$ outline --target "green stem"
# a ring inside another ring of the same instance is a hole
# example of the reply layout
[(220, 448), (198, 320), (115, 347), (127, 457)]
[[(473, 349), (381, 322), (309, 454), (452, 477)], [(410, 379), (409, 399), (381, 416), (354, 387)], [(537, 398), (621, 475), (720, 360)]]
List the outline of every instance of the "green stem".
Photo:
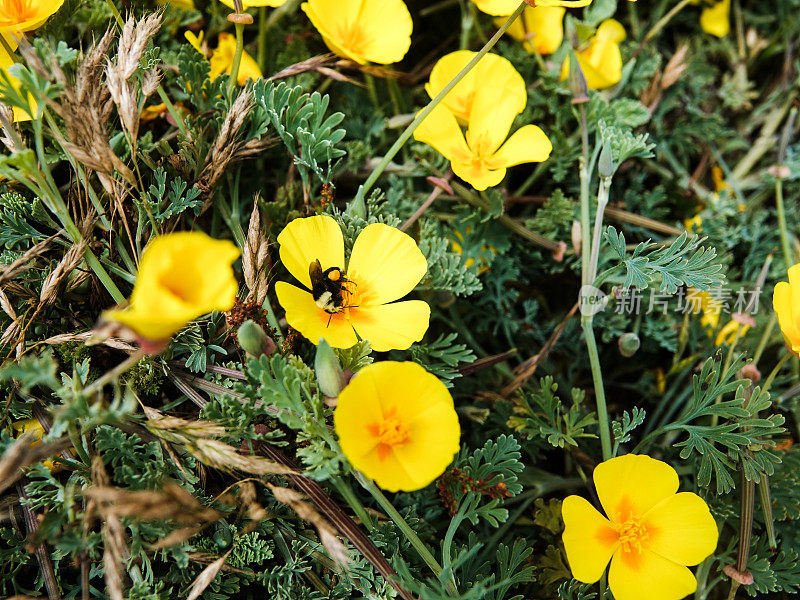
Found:
[(774, 312), (766, 325), (764, 332), (763, 332), (753, 357), (753, 364), (757, 366), (777, 322), (777, 318)]
[(762, 472), (760, 475), (760, 480), (758, 484), (761, 506), (768, 539), (768, 543), (771, 550), (777, 549), (777, 542), (774, 524), (774, 520), (769, 482), (769, 478), (767, 474)]
[(429, 549), (423, 542), (377, 486), (373, 481), (357, 472), (356, 476), (360, 484), (369, 492), (408, 540), (437, 578), (441, 576), (443, 570)]
[(234, 90), (238, 82), (238, 77), (244, 45), (244, 25), (239, 23), (235, 23), (236, 45), (236, 49), (227, 88), (228, 97), (232, 99)]
[(594, 385), (595, 393), (595, 398), (598, 416), (598, 424), (601, 442), (603, 461), (612, 458), (609, 420), (603, 382), (602, 372), (600, 367), (599, 356), (592, 324), (592, 316), (584, 316), (580, 319), (583, 330), (590, 362)]
[(786, 269), (789, 269), (794, 263), (793, 255), (791, 249), (785, 211), (783, 193), (783, 179), (780, 177), (776, 177), (775, 184), (775, 195), (779, 228), (782, 250), (785, 262)]
[(368, 531), (372, 531), (374, 524), (371, 518), (364, 507), (356, 496), (353, 490), (347, 482), (339, 476), (333, 479), (334, 485)]
[(259, 11), (258, 34), (257, 57), (257, 62), (263, 73), (266, 69), (267, 37), (267, 7), (261, 7)]
[(490, 50), (504, 34), (508, 28), (523, 11), (527, 4), (524, 0), (514, 12), (483, 47), (476, 54), (473, 58), (417, 115), (386, 153), (378, 165), (358, 191), (358, 196), (365, 198), (377, 180), (396, 155), (408, 140), (419, 125), (433, 110), (442, 100)]

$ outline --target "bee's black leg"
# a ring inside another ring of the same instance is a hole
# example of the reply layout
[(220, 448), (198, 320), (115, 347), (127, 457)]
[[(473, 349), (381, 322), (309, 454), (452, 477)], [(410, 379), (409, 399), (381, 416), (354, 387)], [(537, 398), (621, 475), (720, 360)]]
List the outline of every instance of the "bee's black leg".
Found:
[(332, 317), (333, 313), (329, 313), (329, 317), (328, 322), (326, 326), (326, 328), (329, 327)]

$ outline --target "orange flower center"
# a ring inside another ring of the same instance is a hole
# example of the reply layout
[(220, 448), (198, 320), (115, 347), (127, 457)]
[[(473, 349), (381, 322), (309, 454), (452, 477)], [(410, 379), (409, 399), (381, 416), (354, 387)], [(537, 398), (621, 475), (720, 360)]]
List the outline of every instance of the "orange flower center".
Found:
[(0, 0), (0, 26), (6, 26), (15, 25), (30, 19), (36, 16), (36, 8), (30, 0)]
[(409, 430), (406, 424), (402, 420), (399, 415), (396, 407), (393, 407), (384, 413), (383, 420), (368, 425), (367, 427), (369, 432), (378, 442), (377, 446), (378, 456), (381, 461), (386, 458), (394, 446), (402, 445), (409, 439)]
[(612, 526), (616, 531), (618, 535), (618, 541), (623, 552), (628, 553), (633, 552), (640, 553), (643, 548), (643, 543), (649, 539), (649, 533), (647, 527), (639, 517), (628, 511), (626, 518), (622, 514), (618, 515), (623, 518), (618, 519)]

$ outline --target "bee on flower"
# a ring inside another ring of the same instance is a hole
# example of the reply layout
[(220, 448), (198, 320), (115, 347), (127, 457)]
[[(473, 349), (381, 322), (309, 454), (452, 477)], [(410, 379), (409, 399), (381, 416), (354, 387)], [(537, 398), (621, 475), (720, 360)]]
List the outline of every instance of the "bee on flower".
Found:
[(396, 301), (408, 295), (427, 273), (427, 261), (411, 237), (395, 228), (379, 223), (371, 224), (364, 228), (355, 241), (349, 262), (345, 267), (343, 234), (339, 224), (330, 216), (318, 215), (292, 220), (278, 236), (281, 262), (303, 287), (298, 287), (286, 282), (276, 282), (275, 291), (279, 302), (286, 312), (286, 319), (289, 325), (315, 344), (323, 337), (334, 348), (350, 348), (360, 339), (368, 340), (374, 350), (407, 349), (412, 343), (421, 340), (428, 328), (431, 309), (426, 302), (419, 300)]
[(334, 416), (334, 423), (341, 450), (353, 467), (372, 479), (382, 488), (392, 492), (418, 490), (428, 485), (446, 469), (459, 449), (460, 427), (452, 397), (444, 384), (435, 376), (416, 363), (386, 361), (372, 364), (360, 370), (339, 394)]
[(605, 516), (584, 498), (572, 494), (563, 501), (562, 511), (565, 526), (563, 541), (571, 572), (576, 580), (586, 583), (593, 583), (599, 580), (610, 563), (608, 583), (615, 600), (678, 600), (694, 592), (698, 586), (695, 577), (687, 567), (698, 564), (715, 551), (718, 539), (718, 529), (705, 501), (693, 492), (680, 492), (677, 472), (667, 464), (644, 455), (629, 455), (606, 460), (594, 469), (593, 479)]

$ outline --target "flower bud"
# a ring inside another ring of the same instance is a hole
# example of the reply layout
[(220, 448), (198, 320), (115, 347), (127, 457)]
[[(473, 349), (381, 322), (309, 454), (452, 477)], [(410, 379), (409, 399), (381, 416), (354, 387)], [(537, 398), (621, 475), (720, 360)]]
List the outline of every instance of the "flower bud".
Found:
[(275, 350), (276, 346), (273, 340), (264, 331), (261, 326), (252, 320), (247, 320), (238, 328), (237, 335), (239, 344), (248, 355), (257, 357), (263, 355), (267, 355), (272, 354)]
[(573, 97), (571, 104), (581, 104), (589, 102), (587, 81), (575, 55), (571, 52), (569, 56), (569, 72), (568, 81), (569, 89)]
[(319, 390), (326, 396), (334, 398), (338, 396), (341, 391), (347, 385), (347, 379), (341, 367), (339, 359), (329, 344), (322, 337), (318, 343), (315, 361), (315, 368)]
[(640, 347), (640, 340), (637, 334), (632, 332), (627, 332), (618, 337), (618, 347), (621, 355), (625, 357), (631, 357), (637, 352)]
[(349, 216), (356, 216), (366, 220), (367, 214), (367, 207), (363, 195), (362, 187), (358, 191), (354, 199), (350, 201), (344, 211)]
[(606, 143), (603, 146), (598, 159), (598, 173), (601, 178), (608, 178), (612, 177), (616, 169), (610, 144)]

